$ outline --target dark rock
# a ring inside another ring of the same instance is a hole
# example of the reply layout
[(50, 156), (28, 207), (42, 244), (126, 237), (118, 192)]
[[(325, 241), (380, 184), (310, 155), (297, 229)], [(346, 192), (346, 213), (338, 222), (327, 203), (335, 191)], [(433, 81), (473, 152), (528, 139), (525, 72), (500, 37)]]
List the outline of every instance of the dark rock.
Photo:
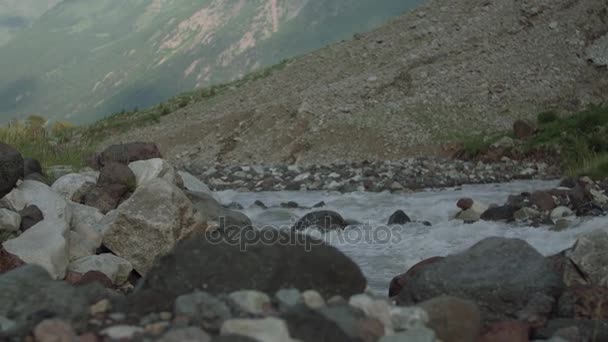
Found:
[(321, 201), (322, 202), (319, 202), (312, 206), (312, 208), (321, 208), (326, 206), (325, 202)]
[(89, 271), (81, 276), (81, 277), (74, 285), (78, 286), (82, 286), (87, 285), (94, 283), (98, 283), (106, 288), (113, 288), (112, 280), (108, 278), (108, 276), (103, 273), (99, 271)]
[(514, 219), (514, 215), (518, 208), (507, 205), (503, 205), (505, 206), (500, 206), (487, 209), (481, 216), (480, 218), (485, 221), (511, 221)]
[(24, 157), (24, 176), (27, 176), (31, 174), (37, 174), (42, 175), (44, 174), (42, 168), (42, 167), (39, 161), (35, 159), (27, 157)]
[(71, 200), (77, 203), (84, 204), (86, 200), (86, 195), (93, 190), (96, 186), (96, 184), (91, 182), (86, 182), (83, 186), (78, 189), (72, 196)]
[(268, 209), (268, 208), (262, 201), (258, 200), (257, 199), (254, 203), (254, 207), (255, 206), (259, 207), (263, 209)]
[(546, 326), (534, 330), (532, 336), (535, 339), (548, 339), (564, 329), (571, 328), (577, 328), (580, 334), (581, 341), (608, 341), (608, 321), (580, 319), (572, 319), (560, 318), (558, 319), (554, 319), (548, 322)]
[(398, 210), (392, 214), (389, 219), (387, 224), (390, 225), (401, 225), (406, 224), (412, 222), (411, 220), (405, 212), (401, 210)]
[(593, 200), (591, 195), (584, 187), (579, 184), (575, 184), (577, 185), (569, 192), (568, 197), (571, 204), (574, 209), (578, 209), (580, 207)]
[(31, 180), (39, 182), (48, 185), (48, 182), (46, 177), (39, 173), (30, 173), (24, 177), (24, 180)]
[(575, 286), (566, 289), (560, 298), (558, 304), (558, 317), (567, 318), (587, 319), (608, 321), (608, 302), (605, 301), (608, 299), (608, 288), (601, 286)]
[(279, 204), (281, 208), (295, 209), (299, 207), (299, 204), (295, 202), (291, 201), (288, 202)]
[(251, 227), (252, 223), (248, 217), (240, 212), (231, 210), (223, 207), (210, 195), (202, 192), (183, 191), (192, 202), (196, 210), (197, 210), (206, 216), (208, 220), (219, 222), (220, 229), (224, 230), (227, 229), (234, 229), (237, 231), (241, 229)]
[(530, 122), (526, 120), (517, 120), (513, 125), (513, 131), (516, 137), (517, 138), (521, 140), (527, 140), (532, 137), (535, 133), (536, 131), (536, 127)]
[[(104, 188), (94, 187), (91, 191), (86, 194), (84, 198), (84, 204), (88, 206), (96, 208), (104, 214), (106, 214), (110, 211), (117, 208), (121, 197), (116, 196), (120, 191), (116, 190), (111, 193)], [(124, 186), (116, 185), (116, 189), (121, 186), (124, 191), (127, 189)], [(114, 187), (115, 185), (105, 187), (107, 188)]]
[(508, 321), (503, 321), (491, 324), (486, 326), (481, 336), (475, 342), (528, 342), (531, 329), (530, 325), (524, 322), (513, 320)]
[(0, 274), (2, 274), (24, 265), (26, 264), (18, 257), (8, 252), (0, 244)]
[(139, 312), (149, 312), (170, 309), (176, 297), (202, 289), (211, 294), (227, 293), (243, 289), (259, 290), (265, 293), (274, 293), (283, 288), (295, 288), (300, 290), (315, 289), (326, 299), (338, 294), (348, 299), (353, 294), (361, 293), (365, 289), (366, 281), (358, 266), (346, 256), (336, 249), (308, 236), (295, 233), (249, 230), (245, 233), (233, 236), (222, 236), (220, 240), (201, 236), (179, 243), (172, 252), (158, 260), (156, 264), (142, 280), (135, 292), (131, 297), (133, 309)]
[(41, 210), (37, 206), (33, 205), (29, 205), (22, 209), (19, 213), (21, 217), (21, 225), (20, 227), (21, 231), (25, 231), (43, 220), (44, 216)]
[(0, 341), (4, 337), (21, 335), (30, 331), (38, 323), (47, 318), (59, 318), (73, 323), (74, 327), (82, 327), (88, 315), (89, 306), (108, 296), (106, 290), (97, 285), (92, 285), (76, 288), (64, 282), (52, 280), (46, 270), (38, 266), (32, 265), (26, 265), (0, 275), (0, 316), (8, 317), (17, 322), (14, 330), (0, 333)]
[(537, 191), (532, 193), (530, 199), (531, 203), (535, 206), (542, 211), (548, 211), (556, 208), (556, 204), (554, 199), (552, 195), (546, 192), (542, 191)]
[(236, 202), (232, 202), (224, 206), (228, 209), (235, 210), (243, 210), (244, 208), (240, 203)]
[(569, 188), (573, 188), (577, 185), (577, 181), (575, 178), (571, 177), (567, 177), (562, 180), (559, 185), (561, 187)]
[(425, 226), (430, 227), (432, 226), (432, 223), (428, 221), (417, 221), (415, 222), (420, 223)]
[(576, 212), (576, 216), (602, 216), (606, 214), (605, 210), (599, 205), (593, 202), (589, 202), (587, 203), (582, 205), (577, 208)]
[(136, 177), (133, 172), (127, 165), (113, 162), (111, 162), (104, 165), (100, 172), (97, 183), (97, 186), (104, 188), (110, 185), (117, 184), (125, 186), (129, 191), (134, 191), (136, 186)]
[(443, 294), (473, 300), (479, 305), (485, 321), (497, 321), (509, 319), (525, 308), (536, 295), (542, 294), (556, 299), (561, 293), (564, 285), (559, 273), (554, 271), (548, 261), (525, 241), (519, 239), (495, 238), (484, 239), (462, 253), (456, 254), (426, 265), (402, 282), (402, 288), (396, 298), (399, 305), (407, 305), (430, 299)]
[(18, 180), (24, 177), (24, 161), (22, 156), (17, 150), (10, 146), (1, 142), (0, 143), (0, 198), (1, 198), (10, 193), (15, 186)]
[(102, 152), (99, 158), (99, 162), (100, 166), (104, 166), (111, 162), (121, 163), (127, 165), (132, 162), (141, 160), (145, 160), (157, 158), (162, 158), (160, 151), (154, 143), (140, 142), (134, 142), (130, 143), (110, 146)]
[(418, 306), (424, 309), (429, 314), (429, 320), (427, 327), (431, 328), (435, 333), (437, 338), (444, 342), (473, 341), (479, 336), (482, 326), (480, 311), (475, 303), (468, 300), (447, 296), (440, 296), (418, 304)]
[(343, 303), (336, 305), (326, 306), (316, 310), (316, 311), (327, 319), (337, 324), (350, 338), (358, 338), (358, 322), (365, 318), (365, 313), (359, 309)]
[(473, 199), (469, 198), (461, 198), (457, 203), (457, 207), (463, 210), (465, 210), (469, 209), (473, 206), (474, 202)]
[(398, 295), (401, 290), (408, 280), (426, 266), (443, 259), (445, 257), (431, 257), (433, 258), (426, 259), (418, 263), (413, 266), (405, 273), (394, 277), (391, 282), (389, 286), (389, 291), (388, 295), (390, 299)]
[(325, 211), (318, 211), (312, 212), (307, 214), (299, 220), (296, 223), (293, 227), (294, 230), (303, 230), (309, 228), (316, 228), (322, 230), (329, 230), (344, 229), (348, 224), (341, 215), (333, 211), (323, 210)]
[(354, 341), (334, 322), (327, 319), (322, 315), (312, 310), (300, 309), (302, 310), (294, 310), (279, 317), (286, 321), (289, 331), (289, 335), (294, 339), (305, 342), (341, 342), (339, 341), (349, 342)]

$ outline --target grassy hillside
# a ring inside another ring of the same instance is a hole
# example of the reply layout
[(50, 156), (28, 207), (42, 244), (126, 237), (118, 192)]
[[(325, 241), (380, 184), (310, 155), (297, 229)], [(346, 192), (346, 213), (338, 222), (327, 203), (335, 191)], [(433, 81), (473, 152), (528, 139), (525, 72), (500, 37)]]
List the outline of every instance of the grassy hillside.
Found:
[(66, 0), (48, 12), (29, 29), (0, 49), (0, 75), (0, 122), (6, 122), (12, 118), (22, 118), (32, 113), (39, 113), (54, 119), (66, 119), (78, 123), (91, 122), (113, 112), (154, 105), (181, 92), (236, 79), (254, 70), (350, 36), (354, 33), (366, 31), (418, 4), (422, 0), (329, 0), (325, 1), (299, 0), (132, 0), (128, 1), (116, 0)]

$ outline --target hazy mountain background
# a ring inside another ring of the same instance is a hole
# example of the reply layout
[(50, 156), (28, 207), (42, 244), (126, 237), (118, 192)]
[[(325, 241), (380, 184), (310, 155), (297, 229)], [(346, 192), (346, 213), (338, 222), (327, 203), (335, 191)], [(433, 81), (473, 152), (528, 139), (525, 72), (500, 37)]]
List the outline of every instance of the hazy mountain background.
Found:
[[(67, 119), (76, 123), (89, 122), (116, 111), (153, 105), (181, 92), (235, 79), (251, 71), (312, 50), (339, 40), (352, 37), (354, 33), (367, 31), (419, 4), (421, 0), (130, 0), (64, 0), (49, 10), (29, 27), (29, 20), (23, 24), (24, 28), (11, 41), (0, 47), (0, 123), (34, 113), (55, 119)], [(16, 0), (3, 4), (4, 17), (32, 18), (58, 1)]]
[(16, 33), (31, 26), (32, 23), (47, 11), (60, 2), (62, 0), (0, 0), (0, 47), (11, 40)]

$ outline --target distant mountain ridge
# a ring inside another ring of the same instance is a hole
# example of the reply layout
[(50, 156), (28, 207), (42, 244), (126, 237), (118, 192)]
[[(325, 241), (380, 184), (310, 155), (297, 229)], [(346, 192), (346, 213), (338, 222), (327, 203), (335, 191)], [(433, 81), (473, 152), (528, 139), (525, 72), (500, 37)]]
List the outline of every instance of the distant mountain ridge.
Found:
[(364, 32), (419, 4), (422, 0), (184, 0), (66, 0), (49, 11), (32, 26), (0, 49), (0, 75), (0, 122), (36, 113), (55, 119), (66, 119), (78, 123), (89, 122), (116, 111), (153, 105), (183, 91), (235, 79), (256, 69), (348, 37), (357, 32)]
[(47, 11), (63, 0), (2, 0), (0, 3), (0, 47), (10, 41), (18, 32), (27, 28), (37, 19)]

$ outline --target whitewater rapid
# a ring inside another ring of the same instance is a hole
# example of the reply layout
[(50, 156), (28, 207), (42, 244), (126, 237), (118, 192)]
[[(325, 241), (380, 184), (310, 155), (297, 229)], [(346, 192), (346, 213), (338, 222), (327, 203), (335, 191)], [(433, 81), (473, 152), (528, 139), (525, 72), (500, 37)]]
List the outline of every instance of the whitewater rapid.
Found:
[[(486, 204), (503, 204), (509, 195), (557, 187), (557, 181), (517, 181), (509, 183), (477, 185), (467, 185), (456, 188), (402, 194), (357, 192), (344, 194), (332, 192), (271, 192), (243, 193), (231, 191), (218, 192), (214, 195), (223, 203), (237, 202), (246, 208), (242, 210), (258, 227), (269, 226), (280, 228), (290, 227), (298, 218), (315, 209), (288, 209), (278, 208), (282, 202), (294, 201), (303, 207), (310, 207), (321, 201), (326, 202), (324, 209), (337, 211), (347, 220), (355, 220), (363, 225), (347, 228), (343, 231), (327, 233), (309, 232), (338, 248), (358, 264), (366, 276), (371, 290), (380, 295), (386, 295), (391, 278), (404, 272), (414, 264), (429, 257), (446, 255), (461, 252), (486, 237), (495, 236), (524, 239), (544, 255), (552, 255), (572, 246), (579, 234), (599, 229), (608, 230), (608, 217), (602, 217), (578, 220), (572, 228), (561, 232), (550, 231), (548, 226), (537, 228), (503, 223), (483, 222), (464, 224), (460, 221), (450, 219), (458, 210), (456, 203), (461, 197), (469, 197)], [(387, 227), (388, 217), (398, 209), (405, 211), (412, 220), (431, 222), (431, 227), (418, 223)], [(270, 208), (263, 209), (251, 205), (258, 199)]]

